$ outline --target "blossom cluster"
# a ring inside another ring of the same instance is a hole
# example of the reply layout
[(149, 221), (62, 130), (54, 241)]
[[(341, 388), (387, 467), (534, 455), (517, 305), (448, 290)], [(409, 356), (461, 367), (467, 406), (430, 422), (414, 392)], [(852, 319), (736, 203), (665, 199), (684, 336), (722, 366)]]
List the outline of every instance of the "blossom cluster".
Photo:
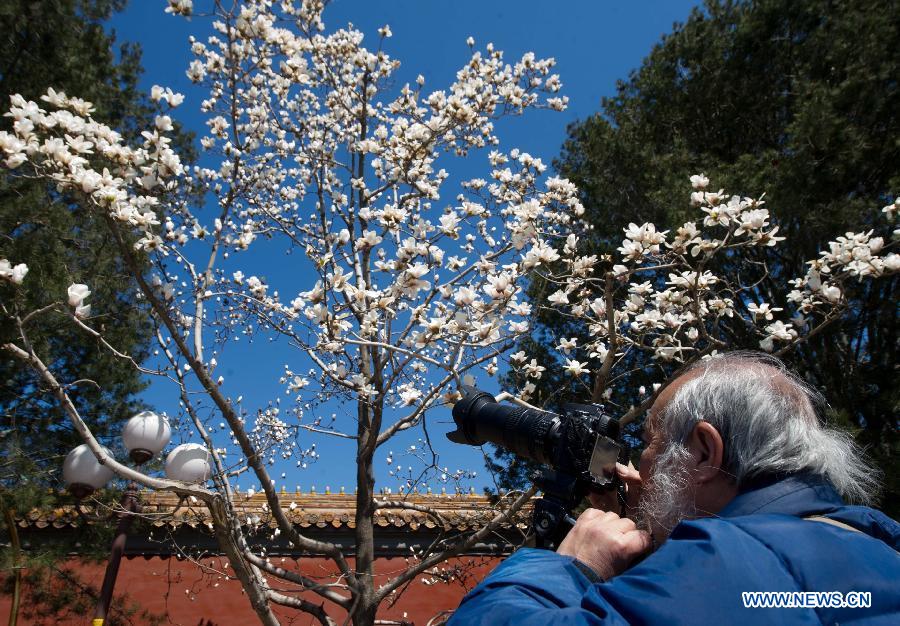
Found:
[[(204, 223), (200, 214), (178, 213), (165, 227), (243, 254), (262, 241), (279, 240), (305, 254), (314, 283), (289, 295), (272, 287), (262, 273), (220, 272), (201, 276), (202, 289), (233, 302), (220, 318), (224, 325), (247, 328), (248, 320), (287, 336), (314, 357), (314, 370), (281, 378), (287, 393), (384, 401), (418, 416), (442, 395), (471, 366), (484, 363), (488, 372), (497, 372), (496, 356), (530, 330), (531, 307), (522, 297), (528, 273), (559, 256), (545, 241), (583, 212), (574, 185), (558, 177), (545, 178), (546, 164), (526, 152), (499, 150), (493, 121), (534, 107), (565, 108), (552, 59), (538, 59), (530, 52), (511, 64), (490, 44), (472, 54), (448, 89), (426, 91), (423, 77), (394, 89), (392, 80), (399, 64), (385, 52), (364, 49), (362, 33), (351, 28), (321, 35), (320, 13), (313, 4), (280, 3), (278, 15), (269, 2), (245, 2), (233, 19), (214, 22), (215, 36), (191, 43), (195, 58), (187, 72), (190, 79), (209, 88), (210, 97), (202, 102), (210, 132), (200, 140), (207, 155), (222, 158), (219, 167), (196, 168), (193, 176), (216, 198), (221, 210), (212, 225)], [(436, 165), (443, 155), (463, 155), (480, 148), (489, 149), (490, 179), (466, 180), (454, 204), (437, 205), (448, 173)], [(249, 68), (235, 89), (227, 90), (233, 67)], [(376, 373), (375, 354), (386, 364)], [(426, 372), (443, 372), (436, 381)]]
[[(143, 144), (136, 147), (127, 146), (120, 133), (92, 118), (93, 104), (50, 89), (41, 98), (47, 109), (16, 94), (10, 97), (11, 108), (3, 115), (13, 120), (12, 132), (0, 131), (0, 152), (7, 167), (13, 170), (25, 167), (23, 175), (38, 176), (54, 182), (60, 191), (69, 191), (83, 194), (89, 205), (103, 211), (116, 221), (134, 228), (144, 235), (134, 244), (137, 249), (156, 250), (163, 241), (152, 230), (158, 224), (159, 196), (176, 185), (183, 170), (179, 157), (170, 147), (171, 139), (164, 134), (174, 128), (168, 115), (157, 116), (154, 130), (142, 131)], [(181, 100), (170, 92), (169, 105), (173, 107)]]
[[(653, 223), (629, 224), (615, 256), (582, 255), (577, 234), (568, 235), (559, 261), (545, 278), (555, 287), (546, 304), (565, 316), (584, 323), (589, 340), (579, 346), (575, 338), (559, 337), (555, 346), (566, 373), (576, 377), (592, 376), (603, 385), (623, 356), (638, 351), (664, 362), (684, 363), (729, 346), (729, 335), (735, 328), (757, 335), (759, 348), (771, 352), (785, 348), (819, 325), (831, 321), (848, 305), (845, 282), (876, 278), (900, 271), (900, 256), (873, 231), (845, 234), (828, 243), (818, 258), (808, 262), (808, 273), (785, 284), (784, 294), (755, 288), (768, 271), (751, 262), (754, 248), (777, 247), (783, 240), (763, 200), (708, 190), (710, 179), (702, 174), (691, 176), (690, 203), (698, 215), (673, 231), (660, 231)], [(521, 395), (528, 400), (544, 370), (520, 351), (509, 359), (518, 369)], [(728, 258), (738, 268), (743, 258), (745, 266), (734, 274), (716, 274), (711, 269), (716, 259)], [(882, 210), (890, 219), (896, 210), (897, 202)]]
[(0, 278), (4, 279), (16, 285), (20, 285), (23, 281), (29, 270), (26, 263), (20, 263), (13, 266), (8, 259), (0, 259)]

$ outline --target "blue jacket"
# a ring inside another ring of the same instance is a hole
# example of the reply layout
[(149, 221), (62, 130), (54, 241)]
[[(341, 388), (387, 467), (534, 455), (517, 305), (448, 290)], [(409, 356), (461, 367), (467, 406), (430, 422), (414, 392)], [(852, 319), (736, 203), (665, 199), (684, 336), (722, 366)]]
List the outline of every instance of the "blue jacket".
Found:
[[(830, 484), (808, 476), (794, 476), (740, 494), (716, 517), (682, 522), (658, 550), (628, 571), (606, 582), (593, 582), (574, 559), (545, 550), (520, 548), (465, 597), (448, 626), (489, 625), (544, 626), (618, 624), (857, 624), (898, 626), (900, 615), (900, 524), (872, 508), (845, 505)], [(742, 591), (871, 592), (871, 608), (744, 608)], [(855, 532), (829, 524), (800, 518), (820, 513), (863, 531)]]

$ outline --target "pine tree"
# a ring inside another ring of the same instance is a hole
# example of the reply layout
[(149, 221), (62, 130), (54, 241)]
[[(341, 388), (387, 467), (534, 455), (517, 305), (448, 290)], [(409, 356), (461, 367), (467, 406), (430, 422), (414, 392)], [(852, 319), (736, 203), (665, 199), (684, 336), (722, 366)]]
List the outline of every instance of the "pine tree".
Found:
[[(125, 0), (1, 0), (0, 5), (0, 92), (36, 100), (51, 87), (93, 102), (100, 115), (127, 137), (152, 123), (153, 114), (148, 98), (138, 88), (141, 52), (138, 44), (123, 44), (116, 49), (114, 34), (107, 31), (104, 22), (115, 12), (124, 9)], [(0, 257), (29, 265), (29, 282), (15, 291), (7, 284), (0, 285), (0, 302), (15, 297), (23, 298), (25, 310), (32, 303), (64, 300), (68, 284), (90, 280), (93, 299), (103, 302), (103, 314), (109, 318), (106, 340), (141, 363), (149, 354), (151, 335), (148, 314), (129, 289), (120, 260), (109, 241), (101, 236), (88, 213), (44, 183), (7, 175), (0, 168)], [(59, 406), (31, 373), (3, 353), (0, 360), (0, 504), (6, 513), (54, 504), (62, 487), (60, 476), (64, 456), (82, 441), (66, 426)], [(69, 379), (82, 381), (70, 391), (79, 409), (90, 421), (93, 432), (104, 439), (116, 435), (119, 423), (144, 407), (138, 396), (144, 385), (137, 370), (124, 364), (88, 335), (72, 332), (69, 322), (53, 315), (40, 316), (28, 326), (36, 349), (43, 355), (53, 355), (54, 366)], [(4, 553), (4, 570), (26, 557), (30, 566), (45, 565), (47, 569), (30, 571), (44, 582), (48, 572), (59, 571), (58, 560), (69, 548), (62, 544), (42, 554)], [(10, 320), (0, 326), (0, 343), (16, 334)], [(190, 157), (190, 135), (179, 135), (180, 152)], [(91, 543), (103, 551), (109, 543), (101, 538)], [(9, 130), (10, 118), (0, 118), (0, 129)], [(11, 592), (16, 580), (12, 572), (5, 586)], [(4, 534), (14, 531), (7, 523), (3, 523)]]

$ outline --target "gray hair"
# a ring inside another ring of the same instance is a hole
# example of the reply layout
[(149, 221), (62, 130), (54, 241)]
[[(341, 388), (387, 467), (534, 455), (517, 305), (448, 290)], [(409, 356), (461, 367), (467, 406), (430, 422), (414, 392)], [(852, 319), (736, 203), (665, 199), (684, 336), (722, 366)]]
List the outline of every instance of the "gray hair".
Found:
[(682, 520), (695, 518), (699, 512), (692, 496), (692, 486), (690, 466), (691, 454), (687, 447), (681, 444), (673, 444), (668, 446), (655, 458), (652, 477), (643, 487), (638, 505), (637, 516), (638, 526), (652, 532), (655, 540), (659, 535), (667, 537)]
[(788, 370), (778, 358), (758, 353), (733, 352), (701, 360), (687, 371), (694, 377), (680, 386), (660, 416), (660, 425), (669, 443), (685, 445), (696, 423), (704, 420), (717, 429), (724, 442), (723, 470), (732, 475), (738, 484), (761, 475), (808, 472), (826, 479), (847, 501), (868, 503), (877, 496), (880, 473), (867, 464), (861, 450), (847, 433), (823, 425), (819, 417), (827, 406), (823, 396)]

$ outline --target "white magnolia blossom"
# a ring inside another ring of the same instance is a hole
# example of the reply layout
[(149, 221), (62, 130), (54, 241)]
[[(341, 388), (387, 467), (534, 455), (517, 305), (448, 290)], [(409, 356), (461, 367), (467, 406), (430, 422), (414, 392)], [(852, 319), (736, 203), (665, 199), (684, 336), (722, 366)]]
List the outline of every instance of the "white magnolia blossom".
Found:
[(893, 219), (898, 212), (900, 212), (900, 197), (897, 197), (892, 203), (887, 205), (882, 208), (882, 212), (886, 214), (889, 219)]
[(706, 175), (701, 173), (702, 174), (694, 175), (690, 176), (690, 181), (693, 189), (698, 190), (704, 190), (708, 185), (710, 181)]
[(91, 292), (86, 284), (72, 283), (68, 288), (67, 292), (68, 298), (68, 302), (71, 307), (78, 307), (82, 305), (84, 300), (91, 294)]
[(168, 13), (171, 13), (179, 15), (190, 16), (193, 9), (193, 0), (168, 0), (168, 7), (164, 10)]
[(781, 307), (772, 307), (767, 303), (763, 302), (758, 305), (755, 303), (751, 302), (747, 304), (747, 311), (753, 315), (755, 319), (773, 320), (773, 314), (783, 310)]
[(574, 376), (578, 376), (589, 372), (587, 367), (587, 363), (581, 363), (576, 360), (572, 359), (567, 359), (564, 368), (567, 373)]
[(576, 348), (577, 342), (577, 338), (564, 338), (560, 340), (558, 345), (558, 349), (562, 351), (563, 353), (568, 354), (574, 349)]
[(9, 260), (5, 259), (0, 259), (0, 278), (7, 280), (17, 285), (22, 283), (26, 274), (28, 273), (29, 269), (25, 263), (20, 263), (12, 266)]

